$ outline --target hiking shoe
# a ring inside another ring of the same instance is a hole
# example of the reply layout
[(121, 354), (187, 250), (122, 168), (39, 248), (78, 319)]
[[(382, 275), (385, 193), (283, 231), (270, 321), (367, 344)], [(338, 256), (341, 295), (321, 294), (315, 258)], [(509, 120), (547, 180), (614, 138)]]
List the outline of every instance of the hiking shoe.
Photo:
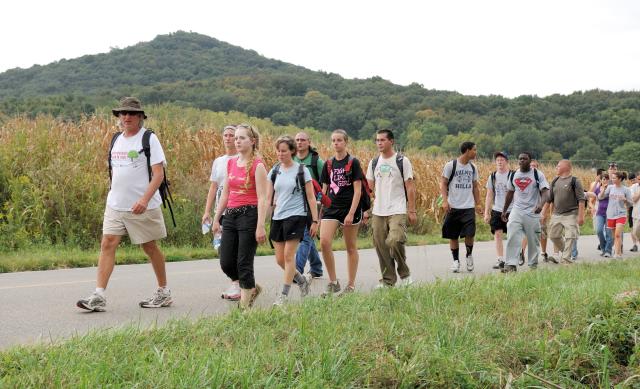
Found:
[(321, 295), (321, 297), (327, 297), (332, 295), (341, 291), (341, 287), (338, 280), (337, 282), (337, 279), (335, 284), (330, 282), (327, 285), (324, 292)]
[(280, 293), (277, 298), (275, 302), (274, 301), (273, 306), (281, 307), (287, 304), (289, 300), (289, 299), (288, 295), (287, 295)]
[(523, 266), (525, 262), (525, 260), (524, 251), (522, 250), (519, 255), (519, 260), (518, 264), (519, 266)]
[(628, 251), (632, 252), (636, 252), (638, 251), (638, 247), (637, 245), (633, 245), (633, 247)]
[(495, 269), (501, 269), (503, 268), (505, 263), (504, 262), (503, 260), (499, 258), (496, 263), (492, 268)]
[(517, 267), (514, 265), (507, 265), (505, 264), (504, 268), (500, 271), (503, 273), (508, 273), (515, 272), (517, 271)]
[(311, 272), (310, 273), (312, 277), (312, 278), (316, 279), (321, 278), (323, 277), (323, 273), (319, 273)]
[(454, 260), (452, 265), (450, 269), (453, 273), (459, 273), (460, 269), (460, 264), (459, 260)]
[(301, 297), (304, 297), (308, 295), (313, 278), (311, 274), (305, 274), (303, 277), (305, 278), (305, 282), (303, 284), (299, 284), (300, 292)]
[(104, 312), (106, 307), (106, 298), (102, 295), (94, 291), (93, 293), (86, 298), (77, 301), (76, 306), (83, 309), (96, 312)]
[(548, 257), (547, 255), (548, 262), (555, 263), (553, 264), (557, 264), (559, 263), (557, 259), (554, 256), (550, 255)]
[(381, 289), (393, 288), (393, 285), (388, 284), (382, 281), (379, 281), (379, 282), (375, 287), (374, 289), (378, 290)]
[(221, 298), (226, 300), (233, 301), (237, 301), (240, 299), (241, 295), (241, 290), (239, 284), (235, 282), (232, 282), (228, 289), (223, 292), (221, 296)]
[(603, 256), (603, 257), (608, 258), (612, 257), (611, 256), (611, 254), (606, 252), (605, 252)]
[(139, 306), (143, 308), (155, 308), (168, 307), (172, 304), (171, 291), (167, 288), (159, 288), (154, 292), (153, 296), (147, 299), (140, 302)]
[(351, 294), (355, 292), (355, 287), (351, 286), (347, 286), (336, 296), (339, 297), (343, 297), (349, 294)]
[(398, 286), (402, 287), (406, 287), (411, 286), (414, 282), (411, 276), (410, 275), (408, 276), (400, 279), (398, 283)]
[(468, 255), (466, 258), (466, 268), (468, 272), (472, 272), (474, 269), (474, 264), (473, 257), (472, 255)]

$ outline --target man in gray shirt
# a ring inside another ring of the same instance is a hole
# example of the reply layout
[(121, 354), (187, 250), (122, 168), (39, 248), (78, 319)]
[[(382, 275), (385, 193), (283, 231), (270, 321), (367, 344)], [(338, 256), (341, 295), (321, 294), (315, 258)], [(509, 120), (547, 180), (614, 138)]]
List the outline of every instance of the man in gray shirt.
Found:
[[(520, 168), (516, 171), (508, 185), (508, 190), (502, 214), (502, 219), (507, 222), (508, 235), (505, 265), (503, 269), (504, 273), (516, 271), (520, 253), (522, 249), (522, 240), (526, 236), (528, 243), (528, 263), (530, 268), (536, 268), (538, 262), (540, 234), (541, 230), (540, 221), (540, 213), (549, 195), (549, 185), (543, 173), (537, 169), (531, 168), (531, 154), (523, 151), (518, 158)], [(508, 210), (513, 200), (513, 208), (509, 214)]]
[(440, 183), (440, 190), (442, 198), (442, 207), (446, 214), (442, 229), (442, 237), (449, 240), (453, 258), (453, 264), (451, 269), (454, 273), (458, 273), (460, 268), (458, 238), (464, 236), (466, 249), (466, 267), (469, 272), (473, 271), (474, 267), (472, 252), (476, 228), (475, 217), (475, 206), (480, 203), (480, 197), (478, 183), (478, 173), (476, 167), (470, 162), (476, 157), (477, 151), (475, 143), (471, 142), (463, 142), (460, 147), (461, 155), (456, 159), (445, 164)]
[[(565, 159), (558, 162), (556, 167), (557, 177), (552, 181), (551, 185), (550, 196), (548, 202), (552, 208), (552, 212), (551, 221), (549, 227), (549, 237), (557, 248), (561, 253), (562, 260), (566, 263), (572, 263), (571, 254), (573, 246), (579, 235), (579, 227), (584, 223), (585, 199), (584, 191), (581, 181), (576, 177), (572, 176), (571, 172), (572, 166), (570, 161)], [(543, 215), (542, 224), (546, 221)]]

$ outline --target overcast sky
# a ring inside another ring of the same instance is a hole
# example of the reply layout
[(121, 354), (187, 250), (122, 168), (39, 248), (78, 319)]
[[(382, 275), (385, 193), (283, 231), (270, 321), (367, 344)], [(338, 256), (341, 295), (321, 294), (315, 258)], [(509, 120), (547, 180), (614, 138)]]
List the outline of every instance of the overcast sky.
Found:
[(176, 1), (42, 1), (22, 0), (3, 3), (0, 27), (0, 71), (109, 51), (111, 47), (124, 47), (178, 30), (198, 32), (257, 52), (267, 57), (278, 59), (315, 70), (334, 72), (348, 78), (365, 78), (377, 75), (402, 85), (417, 82), (430, 89), (453, 90), (472, 95), (498, 94), (511, 97), (523, 94), (545, 95), (598, 88), (612, 90), (640, 90), (640, 0), (566, 1), (561, 0), (509, 1), (481, 0), (457, 1), (369, 1), (329, 0), (317, 1), (291, 0), (254, 1), (230, 0), (225, 2), (180, 0)]

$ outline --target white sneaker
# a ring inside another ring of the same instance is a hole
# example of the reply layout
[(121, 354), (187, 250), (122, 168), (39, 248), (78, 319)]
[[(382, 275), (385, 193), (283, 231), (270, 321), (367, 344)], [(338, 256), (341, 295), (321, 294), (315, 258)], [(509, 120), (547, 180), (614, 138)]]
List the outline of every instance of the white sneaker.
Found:
[(76, 306), (83, 309), (96, 312), (104, 312), (106, 307), (106, 298), (102, 295), (96, 292), (94, 292), (86, 298), (78, 300)]
[(376, 290), (381, 289), (392, 288), (392, 286), (381, 281), (375, 286), (375, 288)]
[(608, 258), (612, 257), (611, 256), (611, 254), (605, 252), (605, 255), (604, 253), (603, 257)]
[(453, 264), (450, 269), (453, 273), (459, 273), (460, 269), (460, 264), (459, 260), (455, 260), (454, 259)]
[(404, 278), (401, 278), (399, 282), (398, 283), (399, 286), (403, 287), (407, 287), (413, 284), (414, 282), (410, 275)]
[(280, 293), (277, 298), (275, 302), (274, 301), (273, 306), (277, 306), (279, 307), (283, 306), (288, 303), (289, 299), (288, 295), (283, 295), (285, 294)]
[(171, 292), (169, 288), (163, 288), (159, 287), (150, 298), (140, 301), (139, 306), (143, 308), (154, 308), (169, 307), (172, 303)]
[(473, 257), (474, 256), (470, 255), (466, 257), (466, 267), (468, 272), (472, 272), (474, 269), (474, 264)]
[(308, 295), (313, 278), (311, 274), (307, 272), (303, 277), (305, 280), (304, 284), (300, 285), (299, 285), (301, 297), (305, 297)]
[(223, 292), (221, 296), (221, 298), (232, 301), (236, 301), (240, 300), (241, 294), (241, 290), (238, 282), (232, 282), (228, 289)]

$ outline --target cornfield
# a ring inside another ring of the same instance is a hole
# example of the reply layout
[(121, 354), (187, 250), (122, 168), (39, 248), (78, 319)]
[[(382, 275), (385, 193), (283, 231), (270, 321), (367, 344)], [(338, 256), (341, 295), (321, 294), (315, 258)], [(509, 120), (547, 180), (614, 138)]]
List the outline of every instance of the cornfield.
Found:
[[(115, 118), (104, 113), (72, 123), (65, 122), (46, 116), (29, 119), (22, 117), (0, 119), (0, 249), (13, 249), (32, 244), (60, 244), (91, 247), (96, 245), (101, 234), (102, 215), (109, 184), (107, 169), (107, 152), (112, 134), (117, 130)], [(178, 229), (170, 229), (167, 243), (178, 245), (201, 245), (204, 241), (198, 230), (209, 184), (208, 180), (213, 159), (223, 154), (220, 129), (230, 123), (248, 122), (257, 126), (263, 134), (260, 153), (269, 168), (275, 161), (274, 139), (285, 132), (292, 135), (301, 130), (291, 126), (283, 127), (275, 126), (269, 121), (251, 118), (239, 113), (216, 113), (164, 105), (148, 109), (150, 119), (146, 121), (145, 127), (154, 129), (163, 145), (168, 162), (167, 175), (171, 181)], [(406, 154), (412, 163), (416, 180), (418, 210), (428, 220), (441, 220), (441, 210), (436, 203), (439, 192), (439, 182), (443, 166), (449, 159), (442, 157), (436, 158), (415, 152)], [(361, 160), (364, 167), (377, 153), (372, 143), (359, 141), (350, 144), (350, 153)], [(332, 155), (327, 135), (310, 130), (313, 140), (323, 158)], [(478, 161), (476, 164), (481, 178), (482, 198), (487, 177), (494, 168), (492, 161)], [(592, 182), (594, 174), (586, 170), (574, 170), (575, 174), (584, 182)], [(553, 166), (540, 167), (549, 179), (554, 176)]]

